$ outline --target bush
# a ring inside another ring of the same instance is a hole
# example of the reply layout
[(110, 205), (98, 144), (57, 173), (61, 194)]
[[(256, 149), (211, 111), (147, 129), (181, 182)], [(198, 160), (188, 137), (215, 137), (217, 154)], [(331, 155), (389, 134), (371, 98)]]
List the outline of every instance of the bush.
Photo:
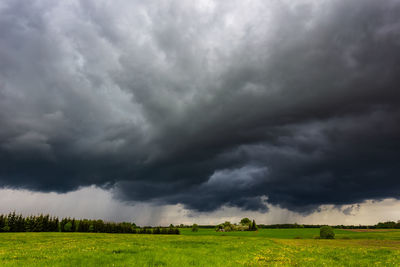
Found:
[(69, 222), (65, 224), (64, 227), (64, 231), (67, 232), (71, 232), (72, 228), (72, 224), (73, 223)]
[(328, 226), (322, 226), (320, 229), (320, 238), (323, 239), (334, 239), (335, 234), (332, 227)]
[(193, 224), (192, 228), (192, 232), (198, 232), (199, 226), (197, 224)]

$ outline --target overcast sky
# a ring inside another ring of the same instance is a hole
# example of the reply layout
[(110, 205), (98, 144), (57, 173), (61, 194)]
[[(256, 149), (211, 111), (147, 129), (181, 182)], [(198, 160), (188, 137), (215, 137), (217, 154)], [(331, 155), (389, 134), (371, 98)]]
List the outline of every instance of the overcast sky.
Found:
[(301, 221), (315, 223), (331, 221), (349, 223), (374, 223), (379, 219), (400, 219), (396, 212), (400, 207), (400, 0), (354, 0), (182, 1), (74, 0), (62, 1), (40, 0), (0, 0), (0, 188), (0, 212), (14, 210), (25, 213), (50, 212), (60, 216), (97, 217), (112, 220), (134, 219), (143, 224), (198, 221), (215, 222), (248, 214), (266, 223)]

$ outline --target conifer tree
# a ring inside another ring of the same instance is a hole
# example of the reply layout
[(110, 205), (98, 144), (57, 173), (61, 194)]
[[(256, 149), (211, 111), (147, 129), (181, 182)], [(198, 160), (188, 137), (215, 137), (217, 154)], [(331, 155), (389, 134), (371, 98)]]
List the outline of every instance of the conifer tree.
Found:
[(4, 217), (1, 213), (0, 218), (0, 232), (1, 232), (5, 231), (3, 229), (3, 226), (4, 228), (6, 224), (6, 220), (5, 215)]
[(251, 226), (252, 228), (251, 229), (252, 231), (256, 231), (257, 230), (257, 226), (255, 221), (254, 218)]
[(9, 228), (8, 232), (16, 232), (16, 216), (15, 211), (11, 213), (8, 216), (7, 220), (7, 224)]
[(76, 231), (76, 222), (74, 217), (71, 222), (71, 230), (69, 231), (74, 232)]
[(54, 225), (54, 231), (59, 232), (60, 231), (59, 228), (59, 219), (57, 218), (55, 218)]

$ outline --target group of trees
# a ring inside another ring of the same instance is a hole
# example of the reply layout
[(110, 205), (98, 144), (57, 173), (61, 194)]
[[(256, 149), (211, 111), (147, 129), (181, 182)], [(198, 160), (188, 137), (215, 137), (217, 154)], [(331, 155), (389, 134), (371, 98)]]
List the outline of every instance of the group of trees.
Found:
[[(388, 221), (386, 222), (379, 222), (378, 224), (374, 225), (338, 225), (332, 226), (333, 228), (340, 229), (385, 229), (389, 228), (394, 229), (400, 229), (400, 221), (395, 222), (393, 221)], [(258, 228), (269, 229), (273, 229), (294, 228), (320, 228), (325, 225), (315, 225), (299, 224), (295, 223), (293, 224), (280, 224), (264, 225), (262, 224), (258, 225)]]
[(377, 229), (400, 229), (400, 220), (398, 221), (397, 222), (397, 223), (393, 221), (381, 222), (379, 222), (376, 226)]
[(55, 232), (59, 230), (59, 222), (58, 218), (47, 215), (34, 216), (24, 217), (20, 214), (18, 215), (14, 212), (7, 215), (0, 214), (0, 232)]
[(154, 227), (156, 228), (148, 227), (140, 228), (133, 223), (125, 222), (116, 223), (114, 222), (105, 222), (102, 220), (93, 220), (83, 219), (81, 220), (73, 218), (64, 218), (60, 221), (57, 217), (52, 217), (49, 215), (44, 215), (24, 217), (20, 214), (14, 212), (7, 215), (0, 215), (0, 232), (84, 232), (107, 233), (158, 234), (180, 234), (179, 229), (172, 226), (168, 227)]
[(243, 218), (240, 222), (239, 224), (233, 224), (228, 221), (225, 222), (216, 226), (215, 230), (218, 231), (222, 231), (226, 232), (233, 231), (257, 231), (258, 228), (256, 223), (254, 219), (252, 222), (249, 218)]

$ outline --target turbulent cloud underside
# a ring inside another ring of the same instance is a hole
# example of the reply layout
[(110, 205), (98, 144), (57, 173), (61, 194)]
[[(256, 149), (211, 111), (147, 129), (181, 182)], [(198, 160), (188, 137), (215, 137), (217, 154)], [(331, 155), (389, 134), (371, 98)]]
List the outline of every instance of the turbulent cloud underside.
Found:
[(336, 1), (196, 1), (40, 1), (4, 0), (0, 5), (0, 186), (42, 191), (68, 192), (83, 186), (94, 185), (112, 189), (117, 198), (128, 201), (140, 201), (164, 204), (183, 204), (186, 208), (201, 211), (213, 211), (224, 205), (248, 210), (267, 211), (268, 203), (299, 212), (311, 211), (325, 204), (342, 205), (362, 202), (367, 199), (399, 198), (400, 114), (400, 2), (396, 0)]

